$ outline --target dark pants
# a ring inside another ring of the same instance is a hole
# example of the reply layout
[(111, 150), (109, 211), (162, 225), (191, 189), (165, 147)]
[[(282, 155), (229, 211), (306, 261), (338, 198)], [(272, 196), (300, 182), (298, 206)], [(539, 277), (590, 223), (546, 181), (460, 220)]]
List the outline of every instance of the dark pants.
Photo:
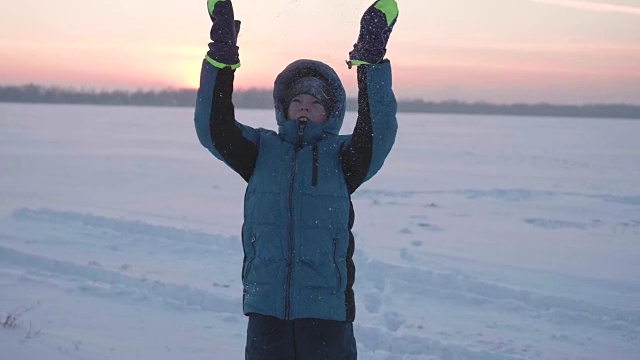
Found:
[(357, 360), (356, 342), (353, 334), (353, 324), (348, 322), (314, 319), (281, 320), (273, 317), (250, 313), (247, 332), (247, 341), (245, 351), (245, 360)]

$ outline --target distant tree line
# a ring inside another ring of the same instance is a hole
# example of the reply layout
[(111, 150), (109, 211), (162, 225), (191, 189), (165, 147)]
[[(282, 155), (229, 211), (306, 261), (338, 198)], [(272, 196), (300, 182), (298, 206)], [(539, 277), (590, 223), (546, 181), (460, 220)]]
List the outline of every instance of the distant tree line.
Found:
[[(18, 86), (0, 86), (0, 102), (28, 103), (69, 104), (126, 105), (131, 106), (159, 106), (194, 107), (196, 99), (196, 90), (188, 89), (141, 90), (137, 91), (80, 89), (57, 87), (47, 87), (31, 84)], [(422, 100), (398, 100), (398, 108), (400, 112), (455, 114), (507, 115), (512, 116), (541, 116), (564, 117), (640, 119), (640, 105), (620, 104), (601, 104), (565, 105), (541, 103), (533, 104), (495, 104), (483, 102), (470, 103), (458, 101), (429, 102)], [(234, 104), (238, 108), (269, 109), (273, 108), (272, 91), (263, 89), (249, 89), (247, 90), (236, 90), (233, 95)], [(357, 100), (350, 97), (347, 101), (347, 110), (357, 110)]]
[(56, 86), (48, 87), (30, 84), (21, 86), (0, 86), (0, 102), (33, 103), (60, 104), (88, 104), (113, 105), (158, 106), (194, 106), (196, 94), (194, 90), (177, 90), (169, 89), (153, 91), (146, 91), (142, 90), (132, 91), (115, 90), (111, 91), (90, 89), (81, 89), (57, 87)]

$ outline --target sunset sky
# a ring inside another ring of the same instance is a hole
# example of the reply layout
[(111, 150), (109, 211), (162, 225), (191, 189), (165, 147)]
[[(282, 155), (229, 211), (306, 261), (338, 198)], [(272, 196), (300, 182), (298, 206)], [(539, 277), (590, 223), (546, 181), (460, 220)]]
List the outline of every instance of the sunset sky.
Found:
[[(608, 102), (640, 104), (640, 0), (398, 0), (400, 15), (389, 44), (387, 56), (393, 63), (394, 89), (399, 99), (418, 98), (436, 101), (454, 99), (470, 101), (583, 103)], [(48, 1), (2, 0), (0, 7), (0, 85), (18, 85), (30, 83), (104, 89), (196, 88), (198, 84), (199, 69), (207, 47), (210, 22), (206, 10), (206, 1), (164, 0), (68, 0)], [(290, 62), (299, 58), (309, 58), (323, 61), (334, 67), (342, 77), (350, 97), (355, 95), (355, 71), (346, 69), (344, 61), (357, 37), (360, 16), (372, 0), (282, 0), (264, 1), (234, 0), (235, 15), (243, 24), (239, 39), (242, 67), (236, 72), (236, 88), (271, 87), (275, 76)]]

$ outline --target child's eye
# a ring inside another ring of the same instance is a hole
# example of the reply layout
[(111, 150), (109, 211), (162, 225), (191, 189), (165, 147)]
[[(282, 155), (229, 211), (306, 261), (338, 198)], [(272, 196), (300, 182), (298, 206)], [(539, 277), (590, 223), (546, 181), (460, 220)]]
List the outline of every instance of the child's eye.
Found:
[(300, 102), (300, 100), (296, 98), (295, 98), (290, 102)]

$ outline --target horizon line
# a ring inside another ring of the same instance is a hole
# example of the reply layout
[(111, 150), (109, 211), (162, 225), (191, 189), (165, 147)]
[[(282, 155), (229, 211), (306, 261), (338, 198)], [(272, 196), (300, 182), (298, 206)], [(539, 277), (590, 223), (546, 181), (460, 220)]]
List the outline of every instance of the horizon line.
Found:
[[(496, 105), (501, 106), (524, 105), (541, 105), (564, 106), (612, 106), (610, 105), (640, 107), (640, 102), (637, 103), (620, 101), (616, 102), (581, 102), (569, 103), (542, 101), (528, 102), (522, 101), (504, 102), (488, 100), (466, 100), (458, 98), (452, 98), (441, 100), (430, 99), (423, 97), (405, 97), (401, 98), (396, 96), (398, 102), (418, 102), (440, 104), (444, 103), (481, 104)], [(170, 86), (146, 88), (140, 87), (135, 89), (117, 88), (97, 88), (84, 86), (70, 85), (60, 85), (58, 84), (44, 85), (31, 82), (19, 85), (3, 84), (0, 83), (0, 88), (10, 88), (8, 87), (22, 88), (31, 86), (46, 89), (72, 91), (83, 93), (88, 93), (92, 91), (107, 93), (120, 92), (132, 94), (137, 92), (148, 93), (167, 91), (169, 92), (190, 91), (197, 92), (199, 88), (189, 87), (176, 87)], [(248, 87), (234, 89), (234, 93), (253, 91), (267, 92), (272, 93), (273, 89), (266, 87)], [(347, 97), (347, 100), (357, 99), (357, 96)]]

